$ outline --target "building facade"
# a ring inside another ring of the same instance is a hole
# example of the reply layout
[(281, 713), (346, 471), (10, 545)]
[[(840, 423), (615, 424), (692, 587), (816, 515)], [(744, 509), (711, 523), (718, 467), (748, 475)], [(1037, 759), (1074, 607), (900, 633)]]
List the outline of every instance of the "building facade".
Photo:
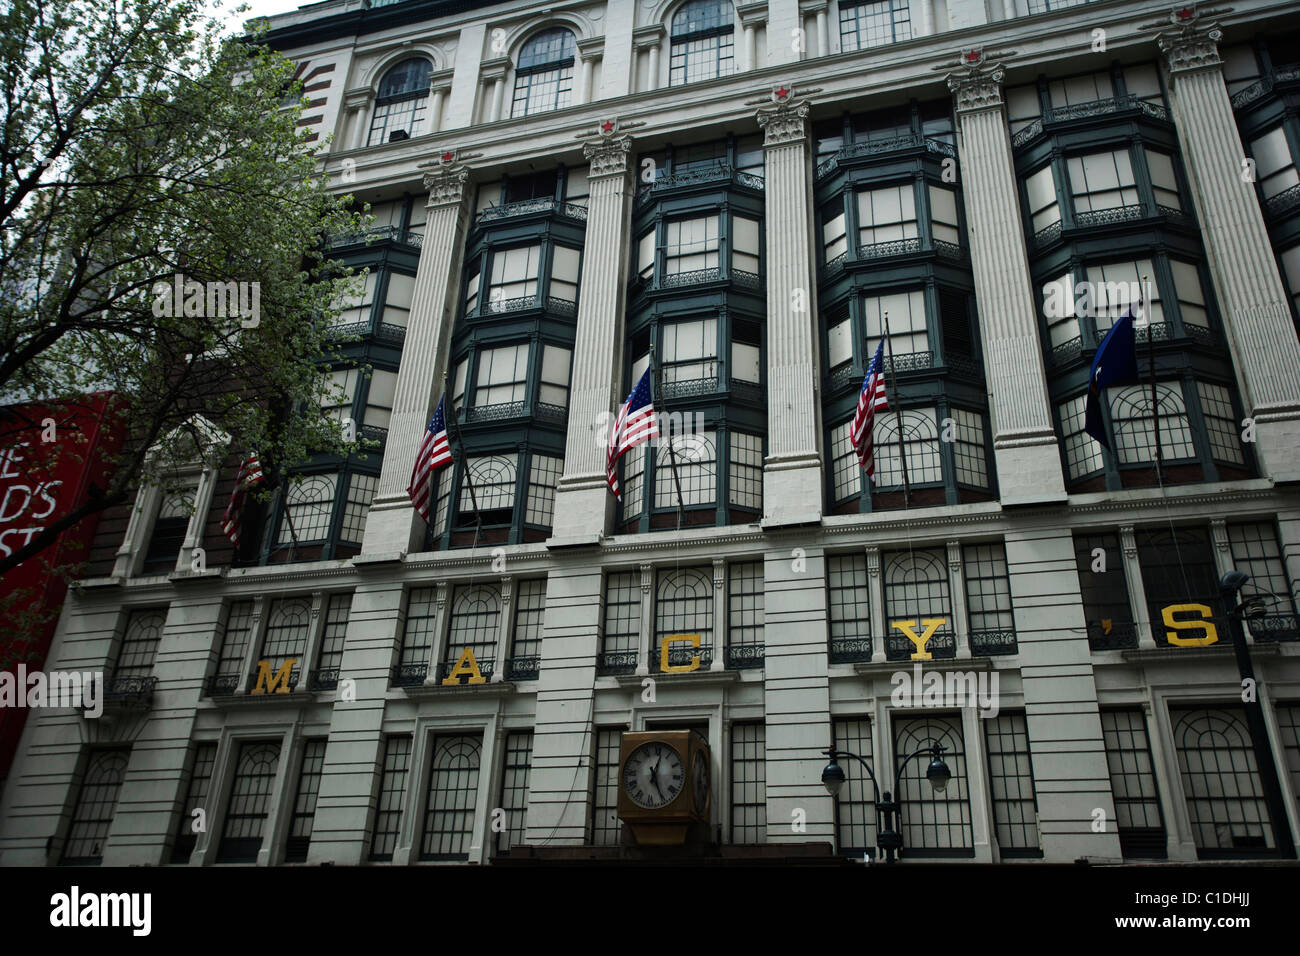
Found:
[[(332, 0), (272, 19), (269, 42), (297, 62), (324, 171), (377, 217), (370, 235), (331, 237), (336, 256), (369, 273), (339, 320), (346, 362), (325, 371), (354, 397), (333, 413), (365, 439), (365, 454), (311, 461), (233, 550), (219, 532), (237, 450), (196, 457), (192, 489), (178, 498), (143, 489), (131, 513), (102, 523), (89, 576), (68, 596), (49, 666), (156, 678), (151, 693), (111, 700), (102, 719), (50, 708), (29, 719), (0, 813), (0, 864), (490, 863), (517, 848), (617, 844), (618, 735), (653, 728), (697, 728), (710, 743), (712, 828), (720, 844), (826, 843), (857, 858), (877, 841), (872, 795), (855, 763), (836, 801), (819, 780), (829, 746), (864, 756), (899, 796), (906, 860), (1188, 860), (1281, 855), (1246, 726), (1243, 692), (1261, 698), (1292, 840), (1300, 833), (1300, 340), (1300, 47), (1289, 3), (1249, 0), (1218, 12), (1157, 2), (1025, 0), (573, 0)], [(1092, 357), (1142, 288), (1141, 382), (1106, 390), (1101, 413), (1110, 451), (1083, 432)], [(654, 357), (664, 436), (622, 457), (620, 501), (606, 487), (609, 420)], [(406, 495), (417, 446), (444, 390), (457, 409), (456, 464), (439, 470), (428, 525)], [(869, 363), (884, 339), (890, 410), (876, 416), (874, 481), (859, 468), (847, 433)], [(1268, 609), (1245, 625), (1258, 685), (1242, 690), (1217, 580), (1235, 567)], [(932, 793), (916, 760), (890, 785), (905, 755), (940, 742), (953, 780)], [(980, 707), (952, 695), (963, 686), (989, 689)]]

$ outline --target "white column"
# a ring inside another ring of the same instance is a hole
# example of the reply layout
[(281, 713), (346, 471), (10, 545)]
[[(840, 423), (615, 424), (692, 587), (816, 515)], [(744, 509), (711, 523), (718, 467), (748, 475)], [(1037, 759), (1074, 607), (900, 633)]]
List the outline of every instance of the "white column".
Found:
[(816, 18), (816, 26), (818, 45), (818, 56), (824, 56), (830, 55), (832, 51), (830, 47), (828, 25), (827, 12), (825, 6), (817, 11)]
[(1217, 47), (1223, 32), (1194, 12), (1186, 22), (1173, 13), (1174, 28), (1156, 36), (1166, 58), (1172, 90), (1173, 115), (1213, 281), (1244, 404), (1255, 423), (1261, 470), (1276, 482), (1300, 480), (1300, 346), (1290, 316), (1287, 299), (1253, 183), (1242, 180), (1242, 160), (1245, 155), (1227, 92)]
[(715, 558), (712, 563), (714, 596), (714, 604), (713, 617), (714, 621), (713, 654), (710, 670), (719, 671), (725, 669), (726, 645), (728, 635), (726, 565), (725, 559)]
[(491, 684), (505, 681), (506, 660), (511, 644), (513, 630), (514, 616), (512, 612), (513, 598), (513, 579), (509, 576), (501, 576), (501, 597), (499, 626), (493, 675), (490, 679)]
[(327, 599), (323, 591), (313, 591), (308, 633), (302, 657), (298, 662), (299, 682), (295, 690), (306, 691), (310, 688), (310, 673), (316, 659), (323, 636), (325, 616), (322, 612)]
[(1004, 20), (1012, 20), (1016, 18), (1015, 0), (1002, 0), (1003, 14)]
[(438, 132), (441, 127), (442, 116), (444, 101), (448, 91), (445, 87), (431, 91), (428, 132), (431, 133)]
[(953, 627), (956, 646), (956, 659), (969, 659), (973, 656), (970, 647), (970, 627), (965, 592), (962, 547), (959, 541), (954, 540), (946, 542), (947, 561), (949, 570), (950, 600), (953, 616)]
[(885, 607), (881, 581), (881, 573), (882, 561), (880, 548), (876, 546), (867, 546), (866, 551), (867, 585), (869, 590), (870, 621), (872, 644), (872, 663), (882, 663), (886, 661), (885, 643), (890, 630), (885, 614)]
[(976, 862), (993, 863), (993, 826), (991, 788), (989, 777), (983, 722), (974, 706), (966, 706), (960, 710), (968, 784), (968, 798), (971, 815), (972, 835), (972, 845)]
[(657, 657), (657, 650), (652, 643), (654, 610), (653, 593), (654, 571), (652, 563), (643, 563), (639, 567), (640, 602), (638, 620), (638, 650), (636, 674), (640, 677), (648, 676), (651, 670), (650, 664), (653, 657)]
[(491, 105), (488, 122), (495, 122), (502, 118), (502, 112), (504, 92), (504, 78), (495, 78), (493, 82), (491, 90)]
[(583, 56), (582, 61), (579, 88), (576, 93), (575, 100), (576, 104), (584, 104), (588, 102), (592, 76), (592, 60)]
[(1145, 599), (1145, 595), (1135, 536), (1135, 527), (1123, 525), (1120, 529), (1120, 539), (1125, 578), (1128, 586), (1130, 607), (1135, 629), (1138, 636), (1138, 646), (1143, 649), (1155, 649), (1156, 645)]
[(431, 641), (429, 662), (424, 686), (436, 686), (438, 682), (438, 669), (445, 655), (446, 641), (450, 615), (447, 605), (450, 587), (447, 581), (441, 581), (436, 586), (436, 614)]
[(574, 349), (564, 470), (556, 491), (552, 540), (595, 543), (610, 526), (615, 500), (606, 483), (606, 446), (602, 438), (623, 395), (620, 389), (626, 296), (625, 287), (630, 247), (632, 189), (629, 178), (630, 136), (618, 135), (616, 127), (584, 146), (584, 156), (590, 161), (587, 223)]
[(1002, 107), (1002, 67), (985, 67), (982, 59), (947, 76), (954, 95), (959, 129), (959, 173), (969, 231), (1001, 501), (1005, 505), (1064, 500), (1065, 493), (1059, 453), (1051, 415), (1024, 238), (1010, 141)]
[(415, 511), (406, 492), (415, 452), (443, 388), (442, 378), (449, 341), (449, 332), (459, 294), (461, 265), (465, 242), (468, 170), (454, 159), (425, 174), (424, 185), (429, 192), (428, 217), (417, 271), (413, 301), (405, 335), (387, 441), (378, 490), (367, 519), (362, 550), (367, 554), (394, 553), (420, 546), (426, 525)]
[(923, 36), (931, 36), (934, 32), (933, 13), (932, 0), (918, 0), (921, 7), (921, 30)]
[(203, 547), (205, 530), (208, 516), (211, 507), (220, 461), (210, 459), (205, 461), (204, 469), (200, 474), (194, 497), (194, 511), (189, 520), (185, 537), (177, 559), (175, 570), (180, 573), (189, 573), (193, 566), (194, 549)]
[(745, 24), (743, 29), (744, 31), (744, 47), (745, 67), (751, 70), (756, 67), (756, 27), (752, 24)]
[(652, 91), (659, 88), (659, 60), (660, 48), (657, 43), (649, 48), (648, 79), (647, 90)]
[(812, 221), (813, 209), (808, 130), (809, 103), (790, 98), (759, 110), (756, 119), (765, 132), (767, 324), (768, 328), (769, 454), (764, 463), (764, 527), (819, 522), (822, 514), (822, 464), (815, 350), (816, 287), (813, 268)]

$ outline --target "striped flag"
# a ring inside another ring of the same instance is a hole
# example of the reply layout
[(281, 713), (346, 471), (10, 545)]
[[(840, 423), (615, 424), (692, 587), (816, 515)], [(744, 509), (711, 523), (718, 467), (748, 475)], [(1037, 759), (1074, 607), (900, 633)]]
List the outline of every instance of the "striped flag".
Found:
[(882, 338), (863, 383), (856, 412), (851, 425), (850, 435), (853, 446), (857, 452), (861, 467), (865, 469), (870, 479), (874, 482), (874, 451), (873, 430), (876, 411), (889, 409), (886, 392), (883, 368), (883, 355), (884, 341)]
[(636, 386), (620, 409), (609, 437), (607, 463), (607, 483), (618, 500), (623, 501), (617, 475), (617, 461), (624, 453), (635, 446), (659, 435), (656, 417), (650, 394), (650, 372), (648, 368)]
[(432, 495), (432, 477), (435, 470), (453, 462), (449, 441), (444, 410), (445, 394), (427, 427), (419, 447), (407, 491), (415, 508), (427, 522), (429, 518)]
[(255, 452), (250, 452), (248, 456), (241, 464), (235, 480), (235, 485), (223, 516), (222, 529), (231, 542), (236, 546), (240, 543), (241, 533), (242, 515), (248, 490), (263, 482), (264, 478), (259, 458)]

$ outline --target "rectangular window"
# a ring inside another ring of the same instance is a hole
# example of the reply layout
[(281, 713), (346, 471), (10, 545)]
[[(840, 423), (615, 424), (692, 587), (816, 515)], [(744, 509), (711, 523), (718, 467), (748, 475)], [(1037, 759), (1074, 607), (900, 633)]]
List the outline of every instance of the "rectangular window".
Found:
[(1010, 131), (1013, 136), (1041, 117), (1041, 103), (1037, 85), (1023, 85), (1006, 88), (1005, 95), (1006, 107)]
[(642, 279), (648, 280), (653, 276), (655, 256), (655, 232), (653, 229), (639, 238), (637, 247), (638, 251), (637, 256), (638, 273)]
[(193, 828), (197, 819), (194, 813), (195, 809), (206, 809), (217, 748), (216, 742), (196, 744), (184, 802), (170, 859), (171, 863), (188, 863), (197, 842), (197, 836)]
[(665, 638), (683, 635), (697, 635), (700, 643), (694, 647), (684, 642), (669, 645), (668, 658), (670, 667), (688, 665), (697, 654), (701, 658), (702, 667), (711, 664), (714, 592), (711, 568), (707, 567), (663, 569), (658, 573), (653, 640), (654, 658), (652, 669), (659, 669), (659, 650)]
[(972, 649), (977, 653), (977, 632), (1011, 632), (1013, 650), (1015, 625), (1010, 592), (1008, 569), (1004, 543), (964, 545), (963, 550), (964, 574)]
[(895, 775), (907, 756), (918, 750), (937, 743), (947, 747), (942, 757), (952, 773), (945, 791), (936, 793), (926, 779), (927, 760), (919, 757), (907, 763), (898, 779), (896, 800), (899, 804), (902, 821), (903, 855), (907, 857), (973, 857), (968, 781), (963, 742), (962, 722), (960, 716), (931, 715), (899, 718), (895, 722)]
[(980, 722), (984, 727), (987, 750), (995, 831), (1001, 856), (1005, 859), (1021, 857), (1040, 857), (1042, 853), (1038, 829), (1036, 799), (1026, 718), (1024, 713), (1004, 712)]
[(889, 341), (883, 358), (887, 368), (892, 357), (894, 369), (901, 371), (930, 367), (931, 348), (928, 334), (924, 290), (916, 289), (905, 292), (863, 296), (862, 301), (869, 353), (874, 356), (874, 348), (883, 335), (886, 316), (889, 328)]
[(567, 410), (568, 395), (570, 376), (571, 350), (547, 344), (543, 346), (543, 354), (540, 381), (539, 399), (542, 404), (551, 406), (556, 409)]
[(396, 386), (397, 376), (396, 372), (376, 369), (371, 374), (367, 391), (366, 403), (363, 415), (363, 424), (370, 427), (386, 429), (389, 427)]
[(757, 844), (766, 842), (765, 741), (765, 725), (761, 723), (733, 723), (731, 729), (731, 843), (736, 844)]
[(763, 561), (732, 564), (728, 570), (728, 638), (726, 663), (728, 667), (760, 666), (763, 660), (764, 640), (765, 602)]
[(1152, 182), (1155, 200), (1158, 205), (1176, 210), (1182, 210), (1172, 156), (1155, 150), (1145, 149), (1149, 173)]
[(1245, 463), (1229, 391), (1226, 387), (1197, 380), (1196, 386), (1207, 431), (1211, 453), (1215, 460), (1240, 465)]
[(690, 387), (698, 388), (701, 382), (716, 383), (717, 339), (717, 319), (712, 318), (667, 323), (662, 327), (663, 357), (661, 364), (661, 378), (665, 395), (692, 394), (681, 390), (686, 387), (674, 388), (678, 383), (692, 383)]
[(1251, 578), (1242, 594), (1246, 596), (1256, 594), (1271, 598), (1266, 617), (1256, 619), (1246, 618), (1246, 628), (1256, 640), (1272, 638), (1279, 628), (1290, 629), (1293, 633), (1296, 627), (1295, 604), (1274, 524), (1270, 522), (1253, 522), (1227, 525), (1234, 568), (1248, 574)]
[(512, 847), (523, 845), (525, 839), (530, 766), (533, 747), (533, 731), (515, 731), (507, 733), (504, 746), (500, 807), (504, 812), (505, 829), (496, 835), (496, 849), (498, 854), (507, 855)]
[(368, 329), (371, 323), (378, 273), (372, 271), (362, 275), (353, 276), (349, 281), (355, 289), (353, 293), (340, 296), (333, 304), (340, 310), (333, 326), (365, 325)]
[(1091, 534), (1077, 533), (1074, 538), (1077, 568), (1089, 642), (1093, 650), (1136, 646), (1136, 636), (1128, 594), (1128, 589), (1119, 538), (1114, 532), (1099, 532)]
[(297, 789), (291, 818), (285, 858), (285, 862), (306, 862), (311, 839), (317, 802), (323, 770), (323, 765), (327, 740), (322, 738), (305, 741)]
[(1109, 330), (1112, 324), (1132, 307), (1136, 318), (1142, 318), (1138, 304), (1142, 304), (1149, 320), (1157, 324), (1165, 322), (1158, 283), (1151, 278), (1144, 287), (1141, 277), (1153, 275), (1152, 261), (1147, 259), (1133, 261), (1088, 265), (1085, 273), (1090, 285), (1092, 312), (1099, 337)]
[(842, 204), (838, 201), (823, 208), (822, 232), (823, 262), (828, 263), (844, 255), (847, 251), (846, 226), (846, 217)]
[[(1108, 390), (1117, 457), (1121, 464), (1152, 463), (1155, 459), (1155, 438), (1151, 400), (1151, 387), (1147, 385), (1133, 385)], [(1196, 455), (1181, 384), (1177, 381), (1170, 383), (1158, 383), (1156, 387), (1158, 403), (1162, 457), (1165, 462), (1183, 459), (1194, 459)]]
[(169, 573), (174, 569), (183, 544), (194, 509), (194, 497), (197, 485), (190, 485), (172, 493), (162, 496), (141, 568), (141, 574), (160, 574)]
[(613, 572), (606, 577), (601, 652), (597, 670), (635, 669), (638, 643), (641, 599), (637, 572)]
[(525, 520), (527, 524), (548, 528), (552, 526), (554, 503), (557, 483), (563, 470), (563, 458), (533, 453), (530, 458), (530, 477), (527, 495)]
[[(507, 523), (512, 519), (508, 510), (514, 507), (517, 479), (518, 457), (514, 454), (468, 459), (469, 480), (462, 480), (459, 510), (461, 521), (473, 522), (474, 506), (475, 502), (485, 524), (496, 523)], [(472, 481), (473, 499), (469, 488)]]
[[(874, 859), (876, 852), (877, 817), (872, 784), (856, 761), (846, 760), (846, 780), (837, 799), (832, 801), (835, 814), (836, 843), (840, 854), (854, 856), (869, 855)], [(833, 721), (833, 748), (859, 755), (869, 763), (873, 763), (873, 742), (870, 718), (865, 717), (838, 718)]]
[(370, 506), (377, 489), (379, 480), (378, 476), (353, 472), (348, 478), (348, 490), (339, 537), (340, 543), (358, 545), (362, 543)]
[(989, 489), (985, 437), (985, 416), (981, 413), (954, 408), (950, 411), (956, 426), (954, 454), (957, 481), (959, 485), (966, 485), (981, 489)]
[(1156, 66), (1152, 63), (1124, 68), (1123, 73), (1125, 86), (1130, 96), (1135, 96), (1144, 101), (1157, 105), (1163, 105), (1164, 101)]
[[(232, 602), (227, 617), (215, 674), (217, 678), (226, 678), (232, 682), (237, 682), (242, 671), (248, 645), (252, 631), (254, 602), (250, 600)], [(234, 693), (234, 683), (230, 683), (227, 693)]]
[(733, 215), (732, 222), (733, 230), (731, 256), (731, 266), (732, 270), (756, 275), (760, 273), (759, 262), (759, 221)]
[(951, 658), (955, 656), (955, 642), (948, 572), (945, 551), (936, 549), (898, 552), (883, 555), (886, 623), (886, 658), (892, 660), (907, 660), (918, 650), (915, 644), (895, 623), (908, 623), (919, 638), (927, 626), (922, 623), (925, 619), (943, 619), (925, 646), (925, 650), (936, 658)]
[(1140, 709), (1101, 710), (1102, 731), (1116, 816), (1116, 825), (1122, 856), (1126, 859), (1164, 859), (1167, 855), (1166, 837), (1146, 728), (1145, 717)]
[(1081, 225), (1094, 223), (1081, 214), (1124, 207), (1138, 207), (1138, 196), (1129, 151), (1124, 149), (1066, 158), (1075, 210)]
[[(910, 487), (943, 481), (936, 410), (930, 407), (901, 410)], [(879, 491), (897, 490), (904, 484), (899, 453), (898, 426), (898, 414), (889, 412), (876, 415), (874, 427), (875, 488)]]
[(1051, 226), (1060, 223), (1061, 219), (1052, 168), (1049, 164), (1025, 178), (1025, 183), (1032, 229), (1036, 235)]
[(955, 245), (960, 245), (960, 235), (958, 225), (957, 198), (955, 190), (932, 185), (928, 186), (931, 211), (931, 225), (933, 238), (937, 241), (949, 242)]
[(834, 499), (837, 503), (859, 495), (861, 490), (861, 469), (856, 452), (852, 444), (851, 433), (852, 419), (834, 428), (831, 435), (832, 483)]
[(1174, 744), (1181, 775), (1189, 820), (1199, 859), (1269, 855), (1275, 846), (1267, 808), (1243, 707), (1226, 706), (1217, 708), (1169, 708)]
[(732, 383), (745, 382), (757, 385), (761, 383), (760, 369), (762, 365), (761, 350), (758, 344), (757, 329), (753, 329), (754, 337), (750, 342), (742, 340), (749, 337), (749, 331), (737, 320), (733, 320), (733, 339), (731, 343), (731, 363), (729, 374)]
[(398, 838), (412, 747), (412, 737), (408, 735), (389, 735), (385, 739), (381, 777), (374, 826), (368, 859), (372, 861), (391, 861)]
[(621, 824), (617, 811), (619, 759), (622, 729), (601, 728), (596, 730), (596, 745), (595, 766), (593, 775), (591, 833), (591, 844), (608, 846), (620, 844)]
[(650, 445), (643, 443), (625, 452), (621, 457), (622, 477), (621, 486), (623, 494), (622, 508), (625, 518), (641, 514), (643, 508), (642, 497), (646, 454), (646, 450)]
[(111, 671), (113, 684), (134, 678), (146, 678), (152, 676), (159, 643), (166, 619), (166, 608), (135, 610), (130, 613), (114, 666)]
[(1300, 181), (1283, 127), (1280, 126), (1250, 141), (1250, 150), (1256, 164), (1256, 178), (1265, 199), (1269, 199), (1297, 185)]
[(1208, 329), (1209, 323), (1205, 297), (1198, 269), (1194, 264), (1170, 258), (1169, 263), (1173, 275), (1179, 311), (1185, 325)]
[[(522, 667), (523, 660), (540, 661), (543, 632), (546, 592), (546, 579), (518, 581), (515, 599), (515, 623), (512, 638), (512, 656)], [(535, 673), (537, 668), (535, 662), (530, 669)]]
[[(382, 324), (404, 328), (407, 326), (414, 293), (415, 276), (389, 271), (388, 282), (383, 312), (381, 318)], [(412, 230), (408, 230), (408, 236), (414, 234)], [(423, 207), (418, 202), (417, 207)]]
[(421, 681), (426, 675), (434, 637), (437, 610), (436, 589), (432, 587), (412, 589), (409, 594), (399, 662), (399, 670), (410, 674), (413, 680), (417, 675)]
[(284, 515), (277, 539), (277, 545), (288, 545), (295, 541), (299, 544), (324, 541), (328, 534), (338, 480), (338, 474), (328, 473), (301, 476), (301, 481), (290, 486), (285, 496)]
[(434, 534), (439, 537), (446, 531), (447, 527), (451, 494), (451, 481), (454, 471), (454, 467), (445, 467), (440, 469), (436, 479), (437, 483), (437, 490), (434, 514)]
[(673, 39), (670, 52), (670, 87), (732, 75), (735, 71), (734, 48), (734, 31), (692, 39)]
[(329, 595), (326, 607), (325, 620), (317, 666), (318, 672), (329, 672), (329, 676), (336, 679), (342, 662), (344, 646), (352, 599), (351, 593)]
[(115, 814), (122, 784), (128, 767), (130, 753), (129, 749), (91, 750), (88, 754), (60, 863), (64, 865), (99, 865), (102, 861), (105, 843)]
[(1293, 793), (1300, 793), (1300, 704), (1291, 703), (1276, 705), (1276, 713), (1285, 754)]
[(577, 249), (556, 245), (553, 250), (553, 259), (550, 292), (551, 297), (574, 303), (577, 299), (579, 276), (579, 264), (580, 254)]
[(827, 584), (830, 652), (830, 662), (835, 663), (870, 660), (872, 651), (870, 620), (870, 598), (865, 554), (827, 556)]
[(1086, 420), (1086, 396), (1079, 396), (1058, 405), (1069, 477), (1073, 481), (1101, 471), (1104, 467), (1100, 445), (1084, 431)]
[(529, 344), (522, 344), (482, 350), (478, 356), (477, 376), (473, 404), (477, 407), (523, 403), (526, 397), (529, 351)]
[(911, 35), (910, 10), (908, 0), (878, 0), (874, 2), (849, 2), (845, 0), (839, 5), (840, 27), (840, 52), (851, 52), (909, 39)]
[(261, 649), (258, 658), (258, 670), (261, 671), (263, 662), (269, 664), (271, 676), (277, 674), (285, 663), (292, 661), (290, 681), (291, 688), (297, 684), (299, 676), (305, 668), (303, 661), (311, 618), (311, 599), (306, 597), (275, 598), (271, 603)]
[(488, 292), (487, 311), (494, 312), (507, 311), (513, 308), (529, 307), (534, 304), (533, 299), (537, 296), (541, 246), (537, 245), (495, 251), (492, 257), (492, 269)]
[(828, 321), (827, 346), (827, 368), (833, 371), (850, 362), (853, 356), (853, 348), (852, 325), (849, 316), (845, 315), (841, 318)]
[(237, 761), (216, 862), (255, 863), (262, 843), (280, 756), (280, 743), (276, 741), (245, 741), (240, 743)]
[[(712, 505), (716, 499), (717, 455), (714, 432), (710, 430), (694, 434), (675, 435), (660, 444), (656, 463), (655, 486), (655, 508), (677, 508), (679, 488), (682, 506)], [(676, 480), (672, 477), (675, 464)]]
[(473, 316), (477, 312), (481, 287), (481, 278), (480, 274), (481, 262), (476, 259), (465, 264), (466, 276), (465, 316)]
[(1049, 97), (1054, 108), (1093, 102), (1111, 98), (1114, 94), (1111, 78), (1108, 72), (1096, 72), (1049, 82)]
[(1166, 528), (1138, 529), (1136, 533), (1137, 548), (1149, 618), (1157, 646), (1171, 646), (1167, 636), (1171, 633), (1181, 639), (1196, 639), (1205, 636), (1200, 629), (1172, 630), (1165, 626), (1163, 611), (1167, 606), (1194, 603), (1209, 605), (1217, 622), (1221, 641), (1227, 635), (1218, 588), (1218, 576), (1207, 529), (1200, 527)]
[(918, 234), (916, 217), (914, 184), (909, 181), (902, 184), (857, 192), (859, 231), (859, 246), (863, 248), (884, 243), (916, 238)]
[(762, 511), (762, 440), (760, 436), (733, 431), (729, 433), (730, 452), (729, 467), (729, 504), (739, 508)]
[[(477, 583), (456, 587), (452, 598), (450, 621), (444, 658), (444, 671), (449, 672), (467, 649), (471, 650), (484, 677), (490, 677), (495, 658), (501, 619), (500, 589), (496, 584)], [(449, 675), (443, 672), (438, 678), (443, 679)]]
[(435, 738), (420, 856), (420, 860), (467, 860), (474, 833), (475, 807), (479, 782), (481, 741), (477, 736), (457, 735)]
[(588, 204), (590, 190), (589, 181), (589, 168), (584, 166), (579, 168), (570, 168), (567, 172), (567, 181), (565, 191), (565, 201), (586, 208)]
[(1043, 313), (1047, 321), (1048, 327), (1049, 344), (1053, 349), (1071, 342), (1075, 343), (1076, 347), (1081, 347), (1081, 335), (1076, 310), (1076, 290), (1073, 274), (1068, 272), (1044, 284), (1043, 291)]
[(719, 245), (719, 218), (717, 214), (695, 219), (671, 221), (666, 224), (666, 244), (665, 275), (674, 276), (717, 269), (719, 265), (718, 257)]

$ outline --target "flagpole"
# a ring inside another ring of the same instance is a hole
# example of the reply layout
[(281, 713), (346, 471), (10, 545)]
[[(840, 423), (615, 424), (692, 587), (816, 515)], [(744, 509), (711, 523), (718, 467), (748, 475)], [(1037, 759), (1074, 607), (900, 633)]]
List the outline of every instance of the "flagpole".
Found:
[(901, 414), (901, 398), (898, 391), (888, 323), (888, 312), (883, 310), (883, 331), (888, 354), (889, 374), (891, 381), (890, 393), (892, 393), (891, 402), (896, 413), (896, 419), (899, 442), (899, 451), (903, 482), (905, 507), (910, 507), (910, 485), (906, 457), (906, 453), (903, 426), (903, 420)]
[(1149, 282), (1149, 275), (1142, 275), (1141, 305), (1144, 313), (1148, 335), (1148, 349), (1149, 371), (1151, 382), (1151, 397), (1155, 445), (1155, 475), (1158, 487), (1163, 485), (1163, 458), (1158, 406), (1158, 395), (1154, 349), (1154, 321), (1148, 305), (1147, 289)]
[[(478, 545), (481, 535), (481, 517), (477, 504), (468, 458), (462, 436), (460, 431), (453, 397), (450, 391), (447, 374), (444, 370), (443, 376), (444, 384), (444, 396), (448, 404), (448, 413), (456, 434), (457, 443), (460, 447), (464, 466), (463, 472), (470, 496), (476, 522), (474, 544)], [(436, 508), (436, 503), (434, 493), (435, 489), (431, 486), (430, 491), (432, 505)], [(432, 474), (428, 480), (433, 481)]]
[[(668, 446), (671, 470), (677, 499), (678, 525), (679, 531), (684, 518), (684, 508), (676, 462), (675, 450), (673, 446), (673, 437), (670, 432), (668, 439)], [(654, 393), (652, 397), (652, 408), (658, 416), (660, 387), (660, 369), (656, 359), (654, 346), (652, 341), (649, 351), (649, 358), (654, 381)]]

